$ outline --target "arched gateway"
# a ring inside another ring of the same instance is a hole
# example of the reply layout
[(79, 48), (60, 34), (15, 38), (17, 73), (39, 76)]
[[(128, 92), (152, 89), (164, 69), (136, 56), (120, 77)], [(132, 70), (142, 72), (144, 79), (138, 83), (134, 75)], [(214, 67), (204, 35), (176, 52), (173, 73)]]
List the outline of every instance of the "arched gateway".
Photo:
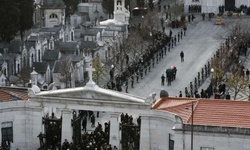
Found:
[[(109, 130), (110, 128), (109, 137), (109, 143), (112, 147), (116, 146), (119, 150), (122, 149), (127, 149), (131, 147), (134, 149), (145, 149), (149, 148), (150, 125), (149, 120), (150, 116), (153, 116), (152, 113), (150, 100), (125, 93), (114, 91), (107, 89), (103, 89), (97, 86), (92, 80), (92, 74), (93, 68), (88, 68), (90, 79), (86, 86), (82, 87), (66, 89), (38, 92), (33, 92), (30, 89), (30, 100), (39, 103), (44, 109), (47, 108), (47, 110), (54, 110), (52, 115), (59, 114), (58, 120), (53, 122), (61, 122), (61, 135), (56, 135), (56, 137), (61, 137), (61, 145), (66, 138), (70, 142), (79, 143), (79, 138), (82, 137), (76, 134), (82, 132), (80, 123), (82, 119), (77, 116), (76, 112), (83, 110), (90, 110), (96, 112), (107, 112), (109, 115)], [(140, 122), (141, 126), (131, 126), (128, 124), (122, 124), (122, 119), (121, 114), (137, 114), (136, 118), (134, 118), (134, 122), (139, 122), (135, 120), (140, 116)], [(167, 119), (167, 116), (162, 117)], [(43, 115), (47, 114), (45, 111)], [(75, 116), (71, 115), (75, 113)], [(42, 119), (46, 120), (46, 117)], [(46, 127), (48, 126), (44, 124)]]

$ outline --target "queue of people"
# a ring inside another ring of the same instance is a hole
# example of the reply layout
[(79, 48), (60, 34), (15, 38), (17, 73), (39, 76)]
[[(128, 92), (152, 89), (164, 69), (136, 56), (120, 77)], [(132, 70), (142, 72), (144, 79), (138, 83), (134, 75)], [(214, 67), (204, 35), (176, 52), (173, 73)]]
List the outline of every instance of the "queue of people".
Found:
[[(110, 80), (107, 84), (107, 88), (112, 90), (123, 91), (122, 87), (124, 86), (125, 92), (128, 93), (128, 87), (134, 88), (135, 83), (139, 83), (141, 79), (142, 81), (146, 75), (151, 72), (154, 67), (162, 60), (167, 53), (168, 52), (176, 46), (179, 41), (184, 37), (182, 36), (186, 36), (186, 26), (175, 35), (174, 36), (172, 30), (170, 30), (168, 36), (165, 32), (161, 31), (154, 31), (152, 37), (153, 37), (153, 41), (144, 52), (146, 52), (136, 59), (132, 61), (130, 60), (129, 56), (126, 56), (126, 60), (127, 68), (119, 75), (115, 77), (114, 76), (114, 71), (113, 67), (110, 71)], [(168, 85), (171, 85), (171, 82), (175, 79), (176, 75), (177, 68), (175, 67), (172, 72), (168, 71), (167, 73), (166, 71), (166, 79), (170, 79), (168, 81)], [(184, 54), (185, 53), (181, 54), (181, 60), (184, 61)]]

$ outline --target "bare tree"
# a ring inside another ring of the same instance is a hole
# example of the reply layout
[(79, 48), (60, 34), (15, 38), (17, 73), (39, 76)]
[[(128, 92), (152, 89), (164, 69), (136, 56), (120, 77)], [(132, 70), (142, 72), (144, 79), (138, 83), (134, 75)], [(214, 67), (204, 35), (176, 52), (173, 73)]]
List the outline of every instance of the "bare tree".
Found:
[(246, 54), (247, 47), (246, 49), (246, 43), (248, 43), (250, 39), (250, 25), (248, 21), (243, 20), (239, 19), (238, 21), (231, 23), (233, 22), (225, 23), (226, 24), (230, 24), (225, 26), (225, 29), (228, 35), (230, 35), (229, 38), (231, 44), (231, 50), (230, 48), (232, 54), (238, 62), (241, 52), (243, 52)]
[(61, 61), (60, 62), (60, 70), (59, 68), (60, 76), (60, 81), (64, 83), (66, 88), (68, 88), (72, 86), (71, 84), (72, 78), (71, 74), (72, 68), (72, 66), (71, 61), (67, 60), (63, 60)]
[(246, 90), (248, 86), (248, 83), (244, 77), (244, 71), (241, 65), (241, 63), (239, 63), (239, 57), (243, 51), (246, 55), (247, 46), (247, 42), (248, 44), (250, 38), (249, 33), (250, 30), (249, 23), (242, 20), (238, 20), (240, 21), (226, 23), (225, 22), (226, 26), (224, 26), (226, 34), (224, 35), (229, 35), (226, 39), (226, 43), (218, 50), (217, 51), (212, 60), (212, 67), (214, 71), (213, 75), (217, 82), (216, 83), (224, 80), (225, 79), (228, 89), (231, 89), (234, 93), (234, 98), (235, 100), (239, 92), (244, 93), (248, 92)]
[(29, 83), (30, 79), (30, 72), (31, 72), (29, 67), (26, 66), (22, 68), (18, 75), (19, 79), (19, 82), (25, 87), (26, 84)]
[(95, 70), (93, 73), (93, 78), (96, 82), (98, 86), (99, 84), (99, 79), (104, 70), (99, 58), (99, 56), (97, 56), (93, 61), (92, 65)]
[(244, 77), (244, 75), (242, 75), (242, 71), (240, 70), (236, 70), (238, 71), (234, 71), (228, 79), (226, 83), (227, 83), (227, 84), (234, 92), (234, 100), (236, 100), (236, 98), (239, 92), (243, 92), (244, 93), (248, 87), (248, 82)]

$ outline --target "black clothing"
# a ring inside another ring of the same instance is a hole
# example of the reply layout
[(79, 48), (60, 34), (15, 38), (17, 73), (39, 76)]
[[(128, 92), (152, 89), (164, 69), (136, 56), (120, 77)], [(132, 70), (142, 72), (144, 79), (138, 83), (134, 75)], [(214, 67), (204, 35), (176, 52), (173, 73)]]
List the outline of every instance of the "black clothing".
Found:
[(163, 85), (164, 87), (165, 77), (163, 74), (161, 77), (161, 85)]
[(182, 50), (180, 54), (181, 60), (181, 62), (184, 62), (184, 52)]

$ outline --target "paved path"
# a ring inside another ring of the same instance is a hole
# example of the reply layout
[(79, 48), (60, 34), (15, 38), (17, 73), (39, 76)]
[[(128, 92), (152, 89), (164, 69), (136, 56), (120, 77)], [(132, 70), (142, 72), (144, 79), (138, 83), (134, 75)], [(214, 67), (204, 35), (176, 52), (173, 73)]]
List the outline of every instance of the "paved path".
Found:
[[(223, 27), (214, 25), (214, 21), (200, 21), (201, 19), (198, 15), (196, 18), (196, 22), (188, 26), (187, 32), (187, 36), (182, 39), (174, 49), (171, 49), (171, 52), (167, 53), (167, 56), (164, 56), (163, 60), (159, 61), (161, 62), (155, 66), (149, 74), (144, 77), (144, 79), (139, 81), (141, 83), (135, 84), (133, 89), (129, 85), (129, 93), (140, 96), (144, 97), (148, 97), (152, 92), (156, 92), (157, 94), (156, 98), (159, 98), (159, 93), (161, 89), (167, 90), (170, 96), (178, 96), (180, 90), (184, 92), (184, 88), (188, 86), (189, 84), (194, 78), (204, 65), (211, 57), (217, 49), (223, 39), (218, 35), (224, 33)], [(161, 86), (161, 75), (165, 73), (166, 68), (173, 65), (177, 67), (177, 73), (176, 80), (172, 82), (172, 86)], [(180, 58), (179, 54), (183, 49), (185, 56), (185, 60), (182, 64)], [(181, 29), (174, 29), (172, 33), (177, 33)]]

